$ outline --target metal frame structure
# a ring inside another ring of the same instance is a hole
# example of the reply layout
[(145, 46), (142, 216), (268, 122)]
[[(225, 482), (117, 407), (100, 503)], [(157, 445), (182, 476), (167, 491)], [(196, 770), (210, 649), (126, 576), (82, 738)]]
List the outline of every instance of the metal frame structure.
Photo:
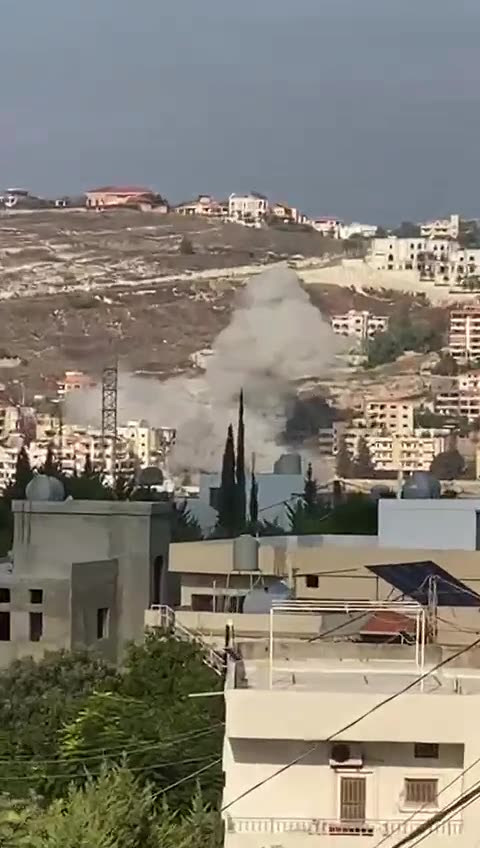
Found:
[[(269, 645), (269, 688), (273, 689), (274, 663), (274, 620), (275, 614), (315, 614), (320, 615), (326, 613), (361, 613), (394, 612), (413, 617), (415, 621), (415, 664), (420, 677), (423, 673), (425, 665), (425, 649), (427, 637), (427, 618), (428, 610), (414, 601), (364, 601), (356, 600), (352, 601), (324, 600), (319, 601), (297, 600), (287, 600), (273, 603), (270, 610)], [(420, 690), (423, 691), (423, 679), (420, 683)]]
[(116, 462), (117, 426), (118, 402), (118, 368), (117, 363), (104, 368), (102, 375), (102, 456), (103, 469), (105, 472), (106, 466), (107, 441), (111, 439), (112, 449), (112, 482), (115, 483), (117, 473)]

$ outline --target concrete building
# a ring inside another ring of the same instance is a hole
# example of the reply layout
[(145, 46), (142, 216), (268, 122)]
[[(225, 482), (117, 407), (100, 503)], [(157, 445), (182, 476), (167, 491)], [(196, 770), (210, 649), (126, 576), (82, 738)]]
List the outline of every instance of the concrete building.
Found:
[(414, 407), (413, 403), (401, 400), (397, 401), (381, 400), (371, 400), (365, 402), (364, 409), (364, 415), (367, 428), (372, 429), (379, 428), (393, 434), (412, 434), (414, 427)]
[[(345, 430), (342, 434), (350, 454), (354, 459), (358, 454), (359, 440), (363, 438), (368, 446), (373, 466), (376, 472), (400, 472), (409, 473), (415, 471), (428, 471), (435, 456), (445, 450), (450, 430), (416, 430), (412, 432), (403, 434), (387, 433), (381, 430), (376, 431), (350, 428)], [(338, 452), (338, 439), (334, 445), (334, 453)]]
[(373, 239), (367, 261), (373, 269), (397, 271), (411, 270), (415, 271), (421, 280), (430, 280), (438, 284), (450, 283), (454, 285), (468, 277), (478, 275), (480, 268), (480, 249), (461, 249), (457, 242), (448, 239), (432, 238), (398, 238), (393, 235), (387, 238)]
[(451, 214), (448, 218), (436, 219), (420, 224), (420, 230), (422, 238), (431, 239), (446, 239), (457, 240), (460, 232), (460, 216), (457, 214)]
[[(144, 203), (148, 205), (156, 205), (158, 200), (158, 195), (150, 189), (144, 187), (132, 186), (107, 186), (99, 188), (93, 189), (86, 192), (86, 204), (87, 208), (99, 210), (132, 205), (137, 206)], [(164, 211), (168, 211), (166, 205)]]
[(454, 309), (450, 311), (449, 323), (449, 334), (448, 345), (450, 352), (454, 358), (460, 361), (471, 361), (480, 360), (480, 306), (469, 305), (459, 309)]
[(76, 391), (95, 388), (97, 382), (90, 376), (81, 371), (65, 371), (64, 379), (57, 382), (57, 388), (58, 394), (61, 398), (73, 391)]
[(343, 225), (342, 221), (338, 219), (329, 217), (321, 217), (312, 220), (311, 223), (312, 228), (324, 236), (336, 239), (341, 238), (341, 229)]
[(228, 217), (233, 221), (254, 222), (258, 222), (264, 219), (268, 211), (269, 207), (268, 199), (263, 195), (256, 192), (251, 192), (246, 194), (242, 195), (232, 193), (229, 197), (228, 204)]
[(360, 311), (352, 309), (345, 314), (332, 316), (330, 322), (334, 333), (349, 337), (354, 337), (362, 341), (373, 338), (378, 332), (385, 332), (388, 328), (389, 319), (388, 316), (380, 316), (372, 314), (366, 310)]
[(145, 608), (169, 598), (168, 557), (170, 504), (164, 503), (89, 501), (40, 502), (14, 501), (14, 540), (10, 566), (0, 576), (0, 667), (22, 656), (39, 657), (49, 650), (93, 647), (111, 661), (118, 661), (127, 641), (142, 638)]
[(476, 390), (462, 390), (457, 389), (447, 392), (441, 392), (435, 395), (434, 404), (434, 409), (435, 413), (449, 417), (466, 417), (470, 422), (477, 421), (480, 417), (480, 391)]
[(194, 200), (177, 205), (174, 210), (178, 214), (186, 216), (200, 216), (210, 218), (227, 218), (229, 213), (229, 206), (228, 201), (219, 201), (209, 195), (200, 195)]
[(352, 237), (356, 236), (367, 239), (371, 239), (376, 236), (377, 226), (373, 225), (362, 224), (358, 222), (353, 222), (349, 224), (340, 224), (339, 237), (344, 240), (347, 240)]
[(285, 203), (276, 202), (269, 205), (269, 213), (276, 218), (285, 223), (292, 223), (299, 224), (308, 222), (308, 217), (301, 212), (297, 208)]

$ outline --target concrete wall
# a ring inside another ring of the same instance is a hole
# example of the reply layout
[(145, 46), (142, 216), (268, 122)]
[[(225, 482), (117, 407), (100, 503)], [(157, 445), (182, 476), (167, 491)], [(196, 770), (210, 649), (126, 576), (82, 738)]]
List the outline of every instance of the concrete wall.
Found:
[(424, 548), (433, 547), (439, 549), (478, 550), (477, 516), (480, 511), (480, 499), (464, 499), (432, 499), (426, 500), (380, 499), (379, 504), (379, 542), (382, 547)]
[[(75, 563), (72, 567), (71, 592), (71, 649), (93, 648), (108, 660), (116, 663), (118, 656), (118, 560), (111, 561)], [(106, 638), (99, 638), (97, 634), (97, 613), (100, 608), (108, 609), (108, 634)]]

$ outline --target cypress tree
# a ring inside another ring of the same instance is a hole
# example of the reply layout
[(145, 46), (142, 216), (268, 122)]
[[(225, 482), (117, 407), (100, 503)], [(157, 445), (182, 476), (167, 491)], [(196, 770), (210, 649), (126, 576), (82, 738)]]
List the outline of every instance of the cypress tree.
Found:
[(221, 483), (219, 495), (218, 523), (227, 536), (234, 536), (237, 526), (237, 490), (235, 470), (235, 451), (233, 429), (231, 423), (228, 428), (222, 465)]
[(249, 522), (253, 533), (257, 533), (258, 517), (258, 485), (256, 481), (255, 468), (255, 456), (253, 453), (252, 458), (252, 464), (250, 493), (249, 504)]
[(351, 456), (348, 450), (347, 444), (344, 436), (343, 435), (339, 438), (338, 449), (336, 457), (336, 472), (339, 478), (350, 478), (353, 474), (353, 465)]
[(28, 484), (31, 480), (33, 476), (28, 453), (24, 445), (20, 450), (17, 456), (14, 480), (9, 492), (11, 499), (17, 499), (21, 500), (25, 498), (25, 490)]
[(244, 405), (243, 388), (240, 393), (239, 402), (238, 428), (237, 437), (236, 476), (237, 499), (236, 524), (238, 532), (243, 532), (246, 521), (246, 489), (245, 466), (245, 442), (244, 419)]
[(375, 477), (375, 470), (368, 445), (366, 439), (362, 436), (358, 439), (357, 456), (354, 466), (354, 476), (361, 479), (371, 479)]
[(303, 498), (306, 514), (311, 516), (316, 514), (317, 510), (317, 500), (318, 490), (317, 483), (313, 475), (312, 463), (310, 461), (307, 468), (307, 472), (304, 485), (304, 493)]

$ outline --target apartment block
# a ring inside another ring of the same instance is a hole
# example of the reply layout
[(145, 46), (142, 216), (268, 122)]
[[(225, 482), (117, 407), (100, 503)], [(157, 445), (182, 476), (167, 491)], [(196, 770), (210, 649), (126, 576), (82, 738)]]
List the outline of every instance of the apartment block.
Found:
[[(414, 430), (403, 434), (387, 433), (382, 430), (373, 431), (360, 428), (352, 428), (344, 431), (343, 436), (348, 450), (352, 457), (356, 457), (358, 453), (359, 439), (364, 438), (368, 446), (373, 466), (377, 472), (396, 472), (401, 471), (407, 473), (419, 470), (428, 471), (435, 456), (445, 450), (446, 445), (450, 430)], [(338, 439), (333, 451), (338, 451)]]
[(434, 405), (434, 409), (437, 414), (453, 417), (462, 417), (466, 418), (470, 421), (475, 421), (480, 419), (480, 392), (475, 390), (456, 390), (448, 392), (438, 393), (435, 398)]
[(257, 222), (265, 218), (269, 207), (268, 199), (263, 195), (256, 192), (250, 192), (250, 193), (242, 195), (232, 193), (229, 197), (228, 202), (228, 217), (234, 221)]
[(465, 361), (480, 360), (480, 306), (469, 305), (462, 308), (451, 310), (449, 321), (449, 334), (448, 345), (452, 356), (461, 361)]
[(477, 275), (480, 271), (480, 249), (464, 249), (459, 247), (458, 243), (449, 239), (435, 238), (398, 238), (393, 236), (387, 238), (373, 239), (367, 261), (370, 266), (378, 270), (405, 271), (414, 271), (421, 279), (434, 281), (438, 284), (447, 283), (456, 284), (468, 276)]
[(338, 219), (330, 217), (321, 217), (312, 220), (311, 224), (312, 228), (324, 236), (337, 239), (341, 238), (341, 229), (343, 225), (342, 221)]
[(436, 219), (420, 224), (420, 230), (422, 238), (431, 239), (450, 239), (454, 240), (458, 239), (460, 228), (460, 216), (457, 214), (452, 214), (447, 218)]
[(348, 337), (354, 337), (362, 341), (372, 338), (379, 332), (385, 332), (388, 327), (389, 320), (388, 316), (375, 315), (367, 311), (357, 311), (353, 309), (342, 315), (333, 315), (330, 322), (334, 333)]
[(414, 426), (414, 404), (404, 401), (372, 400), (365, 403), (364, 414), (367, 428), (371, 429), (379, 428), (393, 434), (401, 434), (412, 433)]

